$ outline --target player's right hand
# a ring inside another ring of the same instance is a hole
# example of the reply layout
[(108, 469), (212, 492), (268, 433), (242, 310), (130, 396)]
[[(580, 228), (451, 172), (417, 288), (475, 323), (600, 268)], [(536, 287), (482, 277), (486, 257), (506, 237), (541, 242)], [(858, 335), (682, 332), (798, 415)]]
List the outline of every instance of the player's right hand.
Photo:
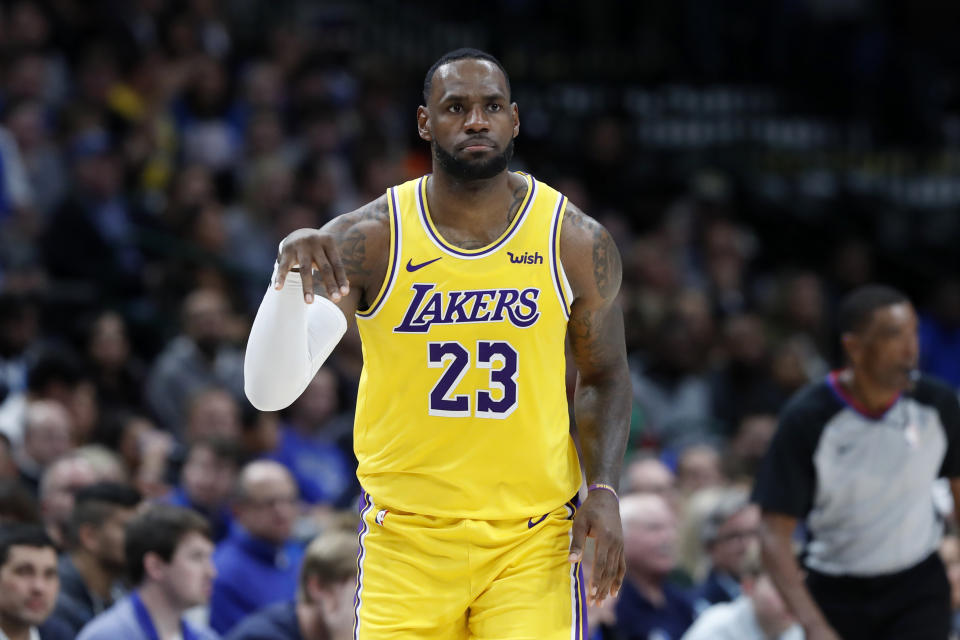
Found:
[(334, 238), (329, 232), (315, 229), (300, 229), (291, 233), (282, 241), (277, 260), (277, 267), (274, 286), (277, 290), (282, 288), (288, 274), (292, 269), (299, 268), (305, 302), (309, 304), (313, 302), (315, 269), (330, 300), (336, 302), (349, 293), (349, 282)]

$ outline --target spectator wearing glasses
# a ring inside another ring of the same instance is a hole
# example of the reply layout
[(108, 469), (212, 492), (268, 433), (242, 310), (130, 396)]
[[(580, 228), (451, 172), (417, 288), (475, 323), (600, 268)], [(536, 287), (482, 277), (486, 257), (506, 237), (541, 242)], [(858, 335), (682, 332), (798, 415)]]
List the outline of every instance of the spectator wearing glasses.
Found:
[(760, 515), (758, 507), (749, 503), (747, 490), (731, 488), (723, 490), (716, 503), (707, 515), (701, 529), (701, 540), (710, 560), (710, 571), (705, 580), (695, 592), (695, 607), (699, 612), (712, 605), (733, 601), (740, 595), (741, 589), (740, 571), (746, 556), (758, 542)]
[(243, 468), (238, 479), (235, 500), (235, 523), (228, 537), (220, 543), (214, 556), (218, 576), (214, 584), (211, 601), (210, 624), (219, 634), (226, 634), (244, 617), (265, 606), (294, 598), (297, 590), (300, 563), (303, 557), (303, 549), (291, 536), (298, 509), (297, 487), (289, 471), (281, 464), (271, 461), (254, 461)]

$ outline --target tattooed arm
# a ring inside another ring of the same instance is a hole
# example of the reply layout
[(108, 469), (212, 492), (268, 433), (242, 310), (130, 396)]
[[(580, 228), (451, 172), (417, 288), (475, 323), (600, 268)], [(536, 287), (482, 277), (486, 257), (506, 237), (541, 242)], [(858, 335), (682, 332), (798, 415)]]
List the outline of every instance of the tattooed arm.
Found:
[[(564, 215), (561, 233), (561, 259), (574, 293), (568, 332), (578, 373), (574, 410), (588, 485), (598, 483), (617, 488), (627, 439), (631, 401), (631, 390), (626, 354), (622, 313), (616, 301), (622, 273), (619, 253), (609, 233), (597, 222), (569, 203)], [(619, 591), (625, 571), (621, 523), (617, 500), (610, 491), (595, 490), (590, 492), (575, 519), (570, 560), (577, 561), (581, 557), (585, 537), (596, 537), (596, 551), (590, 597), (598, 601)]]
[[(336, 217), (319, 230), (311, 229), (300, 229), (291, 233), (283, 240), (278, 257), (274, 286), (281, 289), (290, 270), (299, 271), (305, 301), (309, 303), (316, 292), (338, 304), (348, 317), (365, 304), (371, 302), (385, 278), (389, 251), (389, 213), (387, 196), (384, 195), (354, 211)], [(302, 270), (297, 265), (312, 264), (312, 270)]]
[(359, 209), (336, 218), (320, 230), (304, 229), (293, 232), (283, 241), (278, 257), (273, 286), (267, 290), (251, 329), (244, 364), (244, 385), (247, 397), (260, 410), (278, 410), (291, 404), (304, 390), (343, 335), (356, 310), (369, 301), (379, 289), (385, 275), (389, 250), (389, 220), (386, 195)]

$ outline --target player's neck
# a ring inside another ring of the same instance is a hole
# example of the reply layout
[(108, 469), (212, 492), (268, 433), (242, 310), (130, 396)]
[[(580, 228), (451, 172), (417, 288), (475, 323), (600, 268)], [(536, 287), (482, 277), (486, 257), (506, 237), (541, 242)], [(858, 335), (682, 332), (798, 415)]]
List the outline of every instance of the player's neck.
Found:
[(510, 175), (506, 170), (489, 179), (469, 181), (460, 181), (443, 172), (435, 170), (427, 183), (427, 196), (430, 215), (435, 224), (457, 227), (465, 227), (473, 223), (482, 223), (493, 218), (499, 219), (503, 217), (511, 201), (511, 191), (509, 183)]
[(838, 381), (856, 402), (870, 413), (880, 413), (886, 410), (901, 391), (897, 389), (891, 389), (875, 384), (864, 373), (856, 373), (852, 366), (842, 370), (838, 377)]

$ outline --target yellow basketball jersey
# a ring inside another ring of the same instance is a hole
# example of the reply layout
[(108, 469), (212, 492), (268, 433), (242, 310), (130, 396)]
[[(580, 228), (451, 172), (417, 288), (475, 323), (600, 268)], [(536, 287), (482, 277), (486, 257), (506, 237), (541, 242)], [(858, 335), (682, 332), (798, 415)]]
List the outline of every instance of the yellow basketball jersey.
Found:
[(446, 517), (485, 519), (523, 518), (548, 512), (570, 499), (580, 486), (581, 476), (575, 446), (570, 435), (565, 383), (564, 343), (572, 296), (559, 259), (559, 234), (567, 198), (525, 173), (527, 194), (511, 224), (495, 242), (478, 250), (461, 249), (445, 241), (432, 221), (426, 199), (427, 176), (389, 189), (391, 234), (389, 264), (386, 280), (368, 309), (357, 313), (364, 358), (355, 419), (355, 445), (360, 483), (380, 504), (404, 511)]

